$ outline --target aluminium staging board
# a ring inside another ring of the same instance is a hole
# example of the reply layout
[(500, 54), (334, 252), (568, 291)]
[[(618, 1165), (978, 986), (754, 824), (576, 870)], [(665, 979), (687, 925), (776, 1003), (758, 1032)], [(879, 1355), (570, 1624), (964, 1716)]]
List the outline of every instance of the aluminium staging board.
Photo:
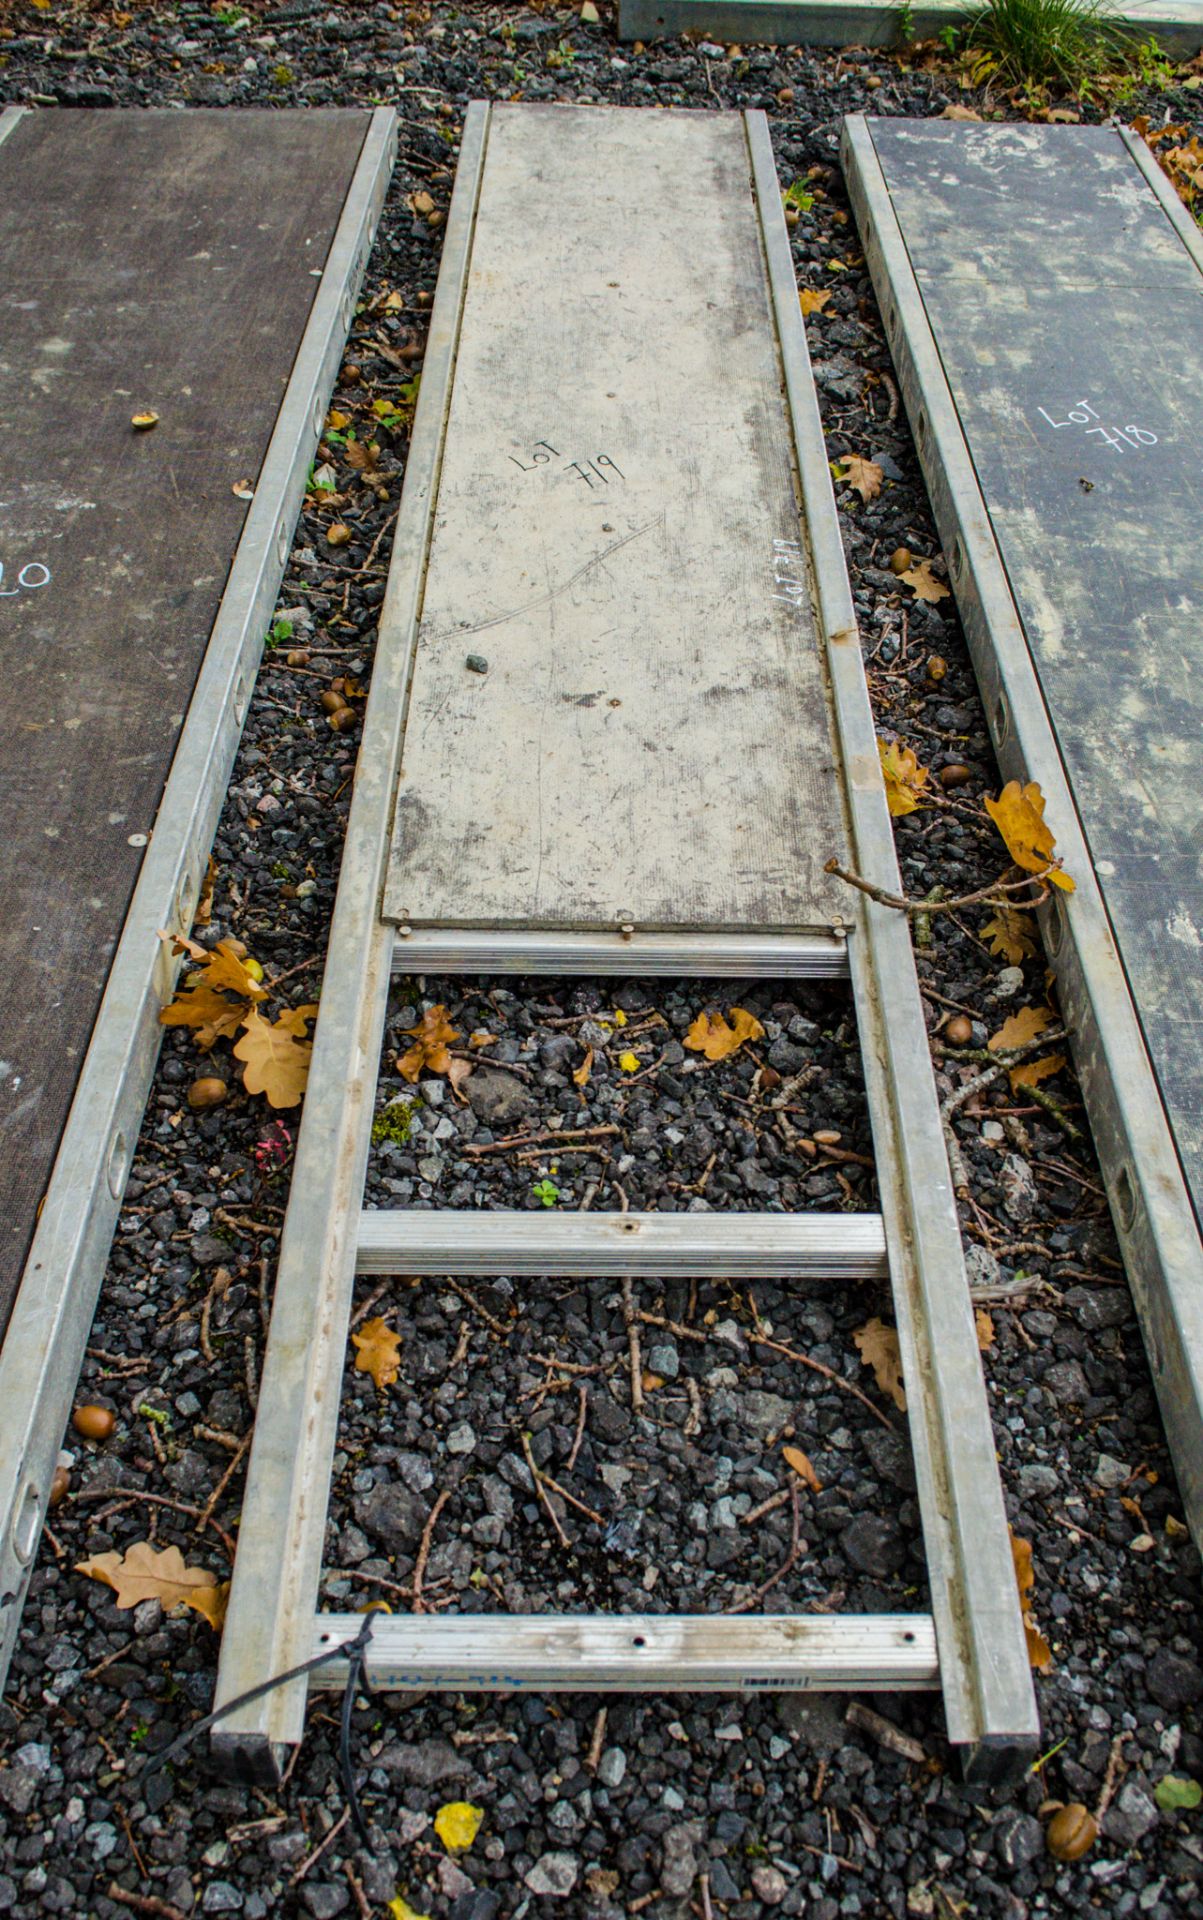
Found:
[[(0, 713), (0, 960), (9, 989), (0, 998), (0, 1670), (4, 1671), (157, 1051), (159, 1009), (172, 992), (175, 969), (157, 930), (188, 930), (301, 498), (391, 167), (394, 135), (391, 111), (9, 111), (0, 118), (0, 411), (5, 419), (5, 478), (0, 487), (0, 620), (8, 694)], [(135, 431), (132, 416), (149, 409), (160, 417), (151, 430)]]
[(1039, 781), (1076, 892), (1051, 899), (1041, 916), (1189, 1519), (1203, 1544), (1203, 819), (1203, 577), (1200, 573), (1198, 447), (1203, 431), (1203, 242), (1142, 140), (1121, 128), (978, 125), (853, 117), (845, 123), (844, 165), (1004, 776)]

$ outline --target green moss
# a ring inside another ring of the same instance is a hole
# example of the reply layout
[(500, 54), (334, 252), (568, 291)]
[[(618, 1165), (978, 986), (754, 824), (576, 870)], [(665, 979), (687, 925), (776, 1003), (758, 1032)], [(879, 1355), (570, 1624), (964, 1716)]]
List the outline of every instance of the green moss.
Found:
[(388, 1103), (376, 1116), (372, 1124), (371, 1139), (373, 1145), (378, 1146), (387, 1143), (406, 1145), (411, 1139), (413, 1114), (424, 1103), (418, 1098), (397, 1097)]

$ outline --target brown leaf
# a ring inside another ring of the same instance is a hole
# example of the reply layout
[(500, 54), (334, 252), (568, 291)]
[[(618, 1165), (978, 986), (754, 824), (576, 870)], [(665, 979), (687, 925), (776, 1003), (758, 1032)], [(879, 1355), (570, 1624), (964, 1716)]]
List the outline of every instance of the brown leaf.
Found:
[(884, 475), (882, 467), (873, 461), (855, 454), (848, 454), (841, 457), (843, 471), (839, 477), (842, 482), (856, 490), (866, 503), (880, 495)]
[(787, 1445), (782, 1448), (783, 1458), (796, 1475), (816, 1494), (822, 1492), (822, 1486), (811, 1462), (803, 1451), (793, 1446)]
[(454, 1096), (463, 1104), (467, 1103), (461, 1089), (474, 1072), (474, 1063), (469, 1060), (453, 1057), (448, 1067), (446, 1076)]
[(400, 1369), (400, 1336), (379, 1316), (365, 1322), (360, 1330), (352, 1333), (351, 1338), (356, 1351), (355, 1370), (369, 1373), (378, 1389), (382, 1390), (397, 1380)]
[(814, 313), (823, 311), (829, 304), (832, 298), (831, 290), (817, 290), (806, 288), (799, 290), (799, 302), (802, 315), (806, 317)]
[(878, 1387), (902, 1411), (906, 1410), (906, 1396), (903, 1384), (899, 1339), (896, 1329), (887, 1326), (875, 1316), (853, 1334), (853, 1340), (862, 1358), (862, 1363), (873, 1369)]
[(948, 586), (936, 576), (929, 561), (924, 559), (899, 574), (899, 578), (911, 586), (918, 600), (935, 603), (951, 594)]
[(988, 1049), (997, 1052), (1007, 1051), (1027, 1045), (1051, 1024), (1053, 1016), (1047, 1008), (1029, 1006), (1021, 1009), (1008, 1017), (998, 1031), (988, 1039)]
[(709, 1009), (698, 1015), (689, 1028), (684, 1043), (686, 1047), (701, 1052), (713, 1063), (735, 1054), (746, 1042), (762, 1038), (764, 1030), (759, 1021), (745, 1009), (734, 1007), (729, 1010), (731, 1025), (718, 1009)]
[(147, 1540), (132, 1545), (124, 1555), (114, 1551), (103, 1553), (76, 1565), (75, 1570), (110, 1587), (116, 1594), (116, 1606), (121, 1609), (131, 1609), (147, 1599), (158, 1598), (167, 1610), (182, 1604), (200, 1612), (216, 1630), (223, 1624), (230, 1583), (221, 1583), (208, 1571), (187, 1566), (179, 1549), (173, 1545), (158, 1551)]
[(380, 450), (378, 444), (359, 441), (348, 441), (343, 449), (346, 460), (356, 471), (371, 473), (379, 466)]
[(1021, 788), (1019, 781), (1009, 781), (996, 802), (987, 796), (984, 800), (985, 808), (994, 822), (1015, 864), (1025, 871), (1036, 873), (1063, 890), (1073, 892), (1076, 884), (1055, 859), (1055, 837), (1044, 821), (1045, 799), (1038, 782), (1031, 782)]
[(197, 1042), (206, 1052), (219, 1038), (232, 1036), (239, 1028), (248, 1010), (246, 1004), (235, 1002), (214, 990), (202, 975), (194, 979), (160, 1013), (160, 1023), (167, 1026), (185, 1026), (195, 1029)]
[(902, 817), (915, 811), (923, 804), (925, 788), (930, 778), (930, 772), (920, 765), (913, 750), (899, 742), (887, 743), (879, 739), (878, 747), (889, 812), (894, 817)]
[(994, 1344), (995, 1332), (992, 1316), (984, 1307), (976, 1307), (975, 1312), (975, 1327), (979, 1351), (988, 1352)]
[(594, 1051), (592, 1045), (587, 1045), (584, 1059), (581, 1064), (572, 1074), (572, 1078), (576, 1086), (583, 1087), (588, 1083), (594, 1062)]
[(416, 1043), (396, 1062), (403, 1077), (412, 1084), (416, 1083), (423, 1069), (439, 1074), (447, 1075), (451, 1061), (448, 1045), (462, 1036), (449, 1025), (445, 1006), (440, 1004), (427, 1010), (416, 1025), (403, 1031), (413, 1038)]
[(244, 1062), (243, 1083), (249, 1093), (264, 1093), (273, 1108), (286, 1108), (300, 1104), (307, 1082), (313, 1045), (303, 1037), (307, 1021), (316, 1016), (316, 1007), (303, 1007), (284, 1013), (273, 1025), (254, 1007), (246, 1016), (242, 1034), (234, 1047), (235, 1056)]
[(1009, 1077), (1012, 1093), (1016, 1092), (1022, 1086), (1035, 1086), (1041, 1081), (1056, 1074), (1066, 1065), (1066, 1057), (1061, 1054), (1052, 1054), (1022, 1063), (1009, 1071)]
[(977, 110), (957, 103), (951, 103), (944, 108), (940, 117), (955, 121), (981, 122), (983, 117)]
[(997, 907), (982, 929), (983, 938), (989, 943), (991, 952), (1005, 958), (1010, 965), (1020, 965), (1026, 959), (1035, 955), (1037, 949), (1034, 934), (1034, 923), (1029, 915), (1016, 908), (1004, 904)]

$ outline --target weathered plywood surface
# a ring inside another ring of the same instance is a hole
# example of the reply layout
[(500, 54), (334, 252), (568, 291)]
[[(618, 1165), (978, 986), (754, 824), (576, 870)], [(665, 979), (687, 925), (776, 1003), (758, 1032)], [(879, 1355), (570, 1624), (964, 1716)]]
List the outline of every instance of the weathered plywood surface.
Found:
[[(0, 627), (6, 694), (0, 705), (0, 1330), (15, 1290), (135, 882), (247, 510), (232, 488), (257, 476), (371, 116), (357, 112), (58, 112), (24, 117), (0, 147), (0, 417), (5, 421), (0, 503)], [(161, 415), (154, 432), (133, 433), (131, 414), (149, 406)]]
[(1107, 129), (969, 126), (877, 121), (871, 129), (1029, 644), (1197, 1212), (1203, 1211), (1203, 590), (1199, 534), (1203, 497), (1198, 450), (1203, 434), (1203, 277), (1117, 133)]
[[(741, 116), (499, 106), (492, 115), (411, 693), (386, 904), (387, 917), (418, 925), (775, 929), (824, 927), (847, 906), (821, 868), (844, 845), (822, 661), (803, 573), (789, 429)], [(487, 674), (467, 667), (470, 654), (487, 658)]]

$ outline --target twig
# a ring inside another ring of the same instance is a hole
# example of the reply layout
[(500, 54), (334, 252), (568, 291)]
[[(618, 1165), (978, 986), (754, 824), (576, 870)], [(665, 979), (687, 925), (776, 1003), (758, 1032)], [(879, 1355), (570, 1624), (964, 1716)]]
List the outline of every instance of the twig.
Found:
[(785, 1344), (758, 1334), (754, 1334), (750, 1336), (752, 1344), (763, 1345), (816, 1372), (854, 1397), (892, 1434), (895, 1430), (894, 1425), (861, 1390), (843, 1376), (810, 1357)]
[(425, 1612), (422, 1594), (423, 1578), (430, 1551), (433, 1532), (441, 1511), (451, 1496), (451, 1488), (444, 1488), (437, 1497), (429, 1514), (421, 1537), (413, 1574), (412, 1610), (416, 1615)]
[(363, 1886), (355, 1872), (352, 1861), (344, 1861), (344, 1870), (361, 1920), (372, 1920), (372, 1910)]
[(577, 1422), (572, 1447), (566, 1463), (566, 1472), (571, 1472), (574, 1468), (583, 1441), (588, 1409), (588, 1398), (587, 1391), (583, 1384), (578, 1384), (579, 1401)]
[(507, 1336), (512, 1329), (488, 1310), (472, 1292), (455, 1278), (446, 1277), (443, 1283), (447, 1285), (493, 1330), (500, 1335)]
[(705, 1344), (710, 1336), (699, 1330), (691, 1328), (664, 1316), (640, 1309), (635, 1317), (642, 1323), (670, 1331), (676, 1336)]
[(251, 1442), (253, 1434), (253, 1429), (244, 1435), (234, 1455), (231, 1459), (203, 1509), (198, 1526), (207, 1524), (211, 1521), (217, 1505), (228, 1484), (238, 1467)]
[(565, 1548), (569, 1548), (571, 1544), (551, 1503), (543, 1483), (543, 1477), (534, 1461), (529, 1436), (523, 1432), (522, 1439), (523, 1451), (537, 1496), (544, 1508), (561, 1543)]
[(741, 1524), (748, 1526), (787, 1503), (792, 1495), (790, 1485), (780, 1488), (750, 1511), (742, 1516)]
[(643, 1404), (642, 1373), (642, 1360), (638, 1316), (634, 1305), (631, 1277), (626, 1275), (622, 1282), (623, 1315), (626, 1326), (628, 1341), (632, 1410), (636, 1414), (641, 1412)]
[(566, 1129), (549, 1129), (510, 1136), (501, 1140), (481, 1145), (466, 1144), (459, 1150), (466, 1155), (478, 1157), (515, 1148), (554, 1142), (614, 1136), (621, 1133), (621, 1128), (613, 1123), (590, 1128), (570, 1130)]
[[(1053, 863), (1039, 873), (1024, 876), (1016, 881), (995, 881), (968, 894), (947, 900), (915, 899), (893, 893), (842, 867), (835, 859), (825, 862), (824, 871), (839, 878), (880, 904), (904, 913), (913, 918), (928, 917), (936, 913), (952, 912), (973, 905), (1011, 905), (1010, 901), (1001, 897), (1038, 885), (1053, 868)], [(1023, 904), (1034, 907), (1040, 905), (1047, 896), (1047, 889), (1043, 888), (1035, 898)]]
[(107, 1890), (107, 1898), (140, 1914), (151, 1916), (156, 1920), (187, 1920), (181, 1909), (153, 1895), (130, 1893), (113, 1880)]
[(868, 1734), (882, 1746), (906, 1759), (920, 1764), (925, 1763), (928, 1757), (926, 1749), (884, 1716), (854, 1700), (848, 1704), (845, 1714), (846, 1723)]
[(469, 1348), (471, 1332), (469, 1322), (465, 1319), (461, 1323), (456, 1346), (449, 1363), (448, 1372), (453, 1371), (466, 1357)]
[(367, 1299), (357, 1308), (350, 1322), (350, 1330), (354, 1330), (368, 1317), (372, 1309), (391, 1288), (391, 1281), (385, 1281), (371, 1292)]
[(686, 1392), (690, 1402), (690, 1412), (684, 1424), (682, 1431), (684, 1437), (691, 1438), (701, 1431), (704, 1418), (700, 1390), (696, 1381), (692, 1375), (687, 1375), (685, 1379)]
[(557, 1493), (567, 1502), (599, 1526), (605, 1526), (604, 1517), (591, 1508), (570, 1492), (560, 1483), (543, 1469), (535, 1469), (543, 1483)]
[(597, 1714), (589, 1747), (584, 1764), (587, 1770), (596, 1773), (603, 1749), (608, 1717), (608, 1708), (602, 1705)]
[(1095, 1822), (1101, 1824), (1113, 1797), (1121, 1772), (1126, 1770), (1122, 1765), (1122, 1749), (1128, 1736), (1126, 1732), (1122, 1732), (1113, 1737), (1111, 1744), (1104, 1779), (1094, 1814)]
[(135, 1841), (128, 1815), (124, 1808), (119, 1806), (117, 1810), (131, 1854), (144, 1883), (148, 1881), (150, 1876), (145, 1860)]
[(1068, 1138), (1075, 1143), (1081, 1143), (1084, 1138), (1083, 1132), (1070, 1119), (1061, 1104), (1042, 1086), (1024, 1083), (1027, 1096), (1048, 1112)]
[[(120, 1489), (110, 1487), (102, 1489), (86, 1489), (67, 1495), (67, 1503), (73, 1504), (87, 1500), (106, 1499), (113, 1500), (112, 1513), (120, 1511), (133, 1504), (144, 1503), (165, 1507), (199, 1521), (204, 1521), (203, 1509), (168, 1497), (139, 1489), (122, 1493)], [(205, 1522), (219, 1537), (232, 1566), (235, 1555), (234, 1543), (230, 1535), (210, 1516)]]
[(334, 1841), (350, 1819), (350, 1808), (348, 1805), (322, 1841), (305, 1859), (289, 1879), (289, 1887), (296, 1886), (309, 1872)]
[(800, 1531), (800, 1506), (797, 1483), (792, 1482), (788, 1491), (792, 1500), (791, 1541), (788, 1553), (778, 1570), (744, 1600), (723, 1610), (727, 1614), (735, 1614), (749, 1611), (758, 1604), (771, 1589), (777, 1585), (794, 1566), (803, 1547)]

